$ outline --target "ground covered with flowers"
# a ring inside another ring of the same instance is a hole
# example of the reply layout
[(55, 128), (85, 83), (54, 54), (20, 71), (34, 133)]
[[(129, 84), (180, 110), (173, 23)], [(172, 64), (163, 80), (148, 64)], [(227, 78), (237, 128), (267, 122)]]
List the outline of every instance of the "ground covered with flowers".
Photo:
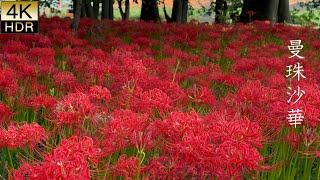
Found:
[[(21, 179), (113, 179), (121, 177), (125, 179), (305, 179), (320, 177), (319, 119), (320, 115), (320, 33), (310, 28), (300, 28), (281, 25), (271, 25), (260, 22), (245, 25), (239, 24), (231, 26), (217, 25), (211, 26), (199, 25), (151, 24), (139, 22), (116, 22), (81, 20), (79, 33), (72, 32), (69, 28), (69, 20), (55, 18), (40, 20), (41, 33), (37, 35), (0, 35), (0, 178)], [(292, 39), (301, 39), (304, 47), (300, 54), (306, 58), (299, 63), (303, 65), (305, 78), (300, 83), (306, 94), (297, 104), (304, 112), (304, 123), (296, 128), (288, 124), (286, 117), (291, 107), (288, 103), (286, 66), (295, 63), (287, 47)]]

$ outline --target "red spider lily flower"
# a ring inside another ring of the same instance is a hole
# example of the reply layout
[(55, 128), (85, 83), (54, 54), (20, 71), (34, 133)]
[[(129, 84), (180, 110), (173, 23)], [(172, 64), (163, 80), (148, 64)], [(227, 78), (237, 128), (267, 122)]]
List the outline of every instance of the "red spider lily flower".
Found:
[(247, 10), (249, 11), (244, 12), (250, 16), (252, 16), (256, 14), (256, 12), (251, 10)]
[(0, 102), (0, 125), (12, 115), (12, 113), (9, 107), (6, 105)]
[(236, 75), (228, 74), (226, 75), (221, 75), (218, 77), (214, 79), (219, 82), (220, 82), (232, 87), (235, 86), (233, 87), (237, 87), (239, 88), (246, 80), (243, 78)]
[(55, 74), (54, 73), (53, 78), (55, 85), (59, 87), (60, 89), (70, 91), (75, 89), (77, 85), (77, 80), (75, 76), (70, 72), (59, 72)]
[(14, 54), (23, 53), (27, 51), (28, 49), (28, 47), (24, 45), (21, 41), (15, 41), (11, 40), (7, 42), (5, 46), (4, 46), (2, 50), (4, 51), (2, 52), (5, 52), (9, 54)]
[(39, 58), (35, 66), (36, 66), (37, 75), (40, 76), (45, 76), (51, 74), (52, 74), (57, 71), (56, 67), (55, 66), (56, 61), (55, 60), (52, 56), (52, 58), (40, 57), (42, 58)]
[(95, 106), (91, 103), (89, 96), (81, 92), (76, 92), (78, 93), (71, 93), (67, 95), (60, 101), (58, 101), (53, 112), (55, 117), (53, 121), (57, 124), (60, 125), (66, 124), (67, 125), (73, 125), (71, 124), (81, 125), (85, 119), (86, 118), (88, 118), (92, 116), (95, 110)]
[(31, 123), (33, 124), (25, 124), (21, 126), (19, 126), (9, 125), (8, 129), (6, 130), (4, 129), (0, 130), (2, 135), (0, 142), (2, 142), (2, 146), (6, 146), (9, 148), (22, 148), (22, 147), (27, 145), (32, 150), (35, 146), (37, 144), (41, 141), (46, 139), (45, 129), (39, 125), (35, 123)]
[(228, 140), (232, 140), (241, 142), (245, 142), (245, 143), (257, 148), (261, 148), (262, 146), (262, 130), (259, 124), (243, 119), (238, 119), (234, 117), (233, 119), (237, 119), (232, 121), (228, 120), (227, 121), (228, 117), (224, 117), (220, 114), (220, 118), (225, 118), (225, 120), (215, 120), (215, 115), (217, 115), (217, 112), (215, 112), (207, 116), (207, 120), (211, 123), (210, 128), (211, 129), (209, 133), (214, 140), (218, 143), (220, 143)]
[(38, 58), (43, 57), (50, 58), (55, 56), (55, 50), (51, 48), (33, 48), (31, 49), (30, 49), (27, 55), (30, 57), (34, 58)]
[(69, 138), (62, 140), (59, 146), (55, 148), (51, 154), (46, 155), (43, 162), (37, 163), (34, 165), (28, 164), (24, 164), (17, 170), (13, 172), (13, 176), (16, 180), (22, 177), (25, 178), (37, 180), (44, 179), (50, 179), (53, 177), (57, 179), (73, 179), (90, 180), (90, 174), (88, 166), (88, 160), (92, 160), (96, 163), (99, 158), (101, 150), (94, 145), (92, 138), (88, 137), (81, 137), (73, 136)]
[(171, 104), (171, 100), (166, 93), (165, 93), (159, 89), (155, 89), (157, 88), (146, 91), (142, 92), (143, 91), (137, 91), (137, 93), (135, 93), (132, 101), (132, 108), (138, 111), (143, 112), (151, 112), (154, 110), (156, 110), (160, 112), (165, 112), (171, 109), (172, 108)]
[(107, 58), (108, 56), (105, 51), (104, 51), (101, 49), (92, 49), (90, 53), (91, 53), (91, 54), (95, 59), (99, 59), (103, 60)]
[(151, 159), (149, 163), (144, 167), (142, 172), (148, 174), (150, 179), (167, 179), (170, 177), (171, 171), (170, 167), (174, 166), (173, 165), (169, 158), (161, 156), (160, 157), (156, 157)]
[(191, 95), (188, 97), (192, 100), (191, 101), (202, 104), (206, 104), (212, 107), (213, 107), (216, 101), (216, 99), (214, 95), (212, 94), (211, 90), (207, 87), (198, 87), (194, 86), (191, 90)]
[(218, 166), (216, 170), (218, 175), (216, 176), (223, 178), (227, 178), (236, 177), (240, 178), (243, 171), (244, 172), (247, 168), (250, 169), (257, 169), (262, 158), (257, 149), (253, 148), (249, 145), (245, 143), (240, 143), (236, 141), (225, 141), (221, 145), (220, 144), (216, 150), (217, 156), (217, 161), (218, 161), (220, 165)]
[(45, 94), (41, 94), (37, 96), (32, 96), (24, 100), (23, 99), (23, 104), (24, 104), (28, 107), (30, 107), (37, 111), (41, 108), (45, 108), (46, 110), (51, 111), (55, 105), (57, 101), (56, 98), (53, 97)]
[(0, 92), (7, 94), (8, 96), (12, 96), (17, 92), (18, 88), (18, 84), (15, 73), (12, 69), (1, 69), (0, 67)]
[(133, 146), (139, 148), (143, 147), (149, 149), (152, 144), (151, 137), (147, 130), (147, 121), (148, 115), (144, 114), (139, 115), (131, 111), (127, 110), (116, 110), (111, 114), (112, 118), (106, 125), (103, 129), (104, 137), (105, 137), (104, 144), (104, 149), (107, 156), (117, 151), (126, 147)]
[(93, 86), (91, 87), (90, 88), (89, 93), (89, 97), (90, 97), (92, 101), (104, 101), (102, 102), (107, 103), (109, 102), (111, 98), (111, 94), (109, 90), (107, 88), (100, 86)]
[(124, 179), (130, 180), (135, 179), (139, 172), (139, 168), (143, 168), (144, 167), (139, 167), (139, 159), (136, 157), (130, 157), (128, 158), (123, 155), (121, 155), (116, 164), (112, 167), (112, 169), (114, 177), (120, 176), (126, 178)]
[(285, 139), (289, 144), (292, 148), (296, 149), (299, 145), (301, 142), (301, 137), (296, 131), (292, 131), (290, 132), (286, 135)]

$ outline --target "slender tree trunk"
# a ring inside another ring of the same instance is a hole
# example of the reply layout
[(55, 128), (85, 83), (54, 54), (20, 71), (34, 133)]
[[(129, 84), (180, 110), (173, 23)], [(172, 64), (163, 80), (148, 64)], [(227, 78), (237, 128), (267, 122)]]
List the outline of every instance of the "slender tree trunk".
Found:
[(184, 0), (178, 0), (178, 4), (175, 20), (177, 21), (175, 22), (181, 23), (182, 19), (182, 15), (183, 9), (182, 10), (183, 6), (183, 2), (182, 1)]
[(109, 1), (111, 0), (102, 0), (102, 12), (101, 19), (109, 19), (109, 9), (110, 11), (109, 4), (110, 4)]
[(74, 16), (76, 13), (77, 3), (78, 1), (77, 0), (73, 0), (73, 12)]
[(174, 22), (178, 22), (178, 18), (179, 19), (178, 17), (182, 14), (180, 13), (181, 11), (180, 7), (181, 1), (181, 0), (175, 0), (173, 1), (172, 14), (172, 21)]
[(80, 17), (82, 18), (86, 17), (86, 11), (85, 4), (85, 0), (82, 0), (81, 8), (81, 12)]
[(86, 14), (88, 18), (94, 18), (94, 13), (93, 8), (91, 4), (91, 0), (85, 0), (85, 6)]
[(244, 2), (240, 19), (241, 22), (250, 22), (254, 20), (269, 20), (274, 23), (279, 22), (291, 22), (291, 19), (289, 9), (289, 0), (244, 0)]
[(113, 0), (102, 0), (102, 14), (101, 19), (108, 19), (113, 20)]
[(78, 29), (80, 18), (81, 12), (82, 0), (75, 0), (73, 1), (77, 1), (76, 6), (74, 6), (74, 12), (75, 10), (74, 17), (74, 18), (71, 24), (71, 28), (75, 31)]
[(129, 0), (125, 0), (125, 20), (129, 20), (130, 10), (130, 4)]
[(123, 22), (124, 21), (129, 20), (129, 9), (130, 7), (129, 0), (125, 0), (124, 6), (125, 4), (125, 10), (123, 10), (122, 4), (123, 0), (117, 0), (119, 8), (120, 14)]
[(114, 0), (109, 0), (109, 19), (112, 20), (114, 19), (114, 11), (113, 6)]
[(119, 11), (123, 22), (125, 19), (125, 14), (122, 7), (122, 0), (117, 0), (119, 8)]
[(157, 0), (142, 0), (141, 14), (140, 19), (140, 20), (145, 21), (150, 21), (159, 22), (160, 20), (159, 10), (158, 7)]
[(278, 22), (282, 23), (287, 22), (292, 22), (290, 13), (289, 8), (289, 0), (279, 0), (278, 15)]
[(227, 6), (227, 2), (224, 0), (216, 0), (215, 13), (215, 22), (218, 23), (222, 23), (223, 21), (223, 17), (226, 16), (226, 12), (228, 7)]
[(185, 23), (187, 22), (188, 10), (188, 0), (174, 0), (173, 3), (172, 12), (172, 16), (170, 17), (167, 13), (165, 7), (164, 5), (164, 11), (167, 22), (174, 22), (181, 23)]
[(93, 3), (93, 8), (94, 18), (97, 19), (98, 19), (100, 7), (100, 3), (99, 0), (94, 0)]
[(182, 7), (181, 22), (183, 23), (187, 23), (188, 13), (188, 0), (183, 0)]
[(242, 12), (240, 16), (240, 21), (245, 23), (257, 20), (265, 19), (265, 9), (267, 5), (266, 0), (244, 0), (244, 3), (242, 8)]
[(274, 23), (278, 22), (278, 16), (277, 16), (278, 14), (279, 0), (269, 0), (269, 2), (266, 7), (265, 16), (264, 20), (265, 19), (272, 21)]

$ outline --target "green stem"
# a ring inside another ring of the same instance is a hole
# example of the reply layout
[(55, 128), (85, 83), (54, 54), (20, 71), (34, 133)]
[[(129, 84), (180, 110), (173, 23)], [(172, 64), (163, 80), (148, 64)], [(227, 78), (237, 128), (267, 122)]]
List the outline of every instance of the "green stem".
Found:
[(319, 180), (320, 178), (320, 166), (318, 167), (317, 180)]
[(6, 149), (9, 160), (9, 166), (10, 164), (9, 169), (10, 169), (14, 167), (11, 155), (10, 151), (7, 147)]

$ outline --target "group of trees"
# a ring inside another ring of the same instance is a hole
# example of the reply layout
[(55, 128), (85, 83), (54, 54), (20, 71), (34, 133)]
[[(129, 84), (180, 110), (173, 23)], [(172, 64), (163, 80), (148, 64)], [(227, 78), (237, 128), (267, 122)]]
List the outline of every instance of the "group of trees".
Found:
[[(269, 20), (273, 22), (279, 22), (290, 21), (289, 4), (289, 0), (243, 0), (242, 11), (240, 17), (240, 22), (249, 22), (255, 20)], [(100, 3), (102, 6), (101, 19), (106, 19), (113, 20), (113, 4), (117, 2), (122, 19), (123, 20), (128, 20), (130, 12), (130, 2), (138, 3), (138, 0), (73, 0), (74, 18), (72, 25), (73, 30), (77, 28), (80, 17), (85, 17), (98, 19), (99, 15)], [(163, 9), (165, 16), (167, 22), (186, 23), (188, 14), (189, 5), (189, 0), (173, 0), (171, 17), (167, 12), (166, 5)], [(152, 21), (156, 22), (160, 21), (159, 8), (159, 3), (164, 3), (165, 0), (140, 0), (142, 5), (141, 10), (140, 20), (145, 21)], [(238, 0), (212, 0), (211, 4), (215, 5), (214, 9), (216, 16), (216, 22), (221, 24), (221, 17), (225, 16), (225, 15), (228, 10), (228, 4)]]
[[(71, 25), (72, 29), (76, 30), (78, 27), (79, 21), (81, 17), (85, 17), (98, 19), (99, 14), (100, 4), (101, 2), (102, 6), (101, 19), (107, 19), (111, 20), (114, 18), (113, 15), (113, 0), (73, 0), (73, 7), (74, 19)], [(126, 0), (128, 1), (130, 0)]]

